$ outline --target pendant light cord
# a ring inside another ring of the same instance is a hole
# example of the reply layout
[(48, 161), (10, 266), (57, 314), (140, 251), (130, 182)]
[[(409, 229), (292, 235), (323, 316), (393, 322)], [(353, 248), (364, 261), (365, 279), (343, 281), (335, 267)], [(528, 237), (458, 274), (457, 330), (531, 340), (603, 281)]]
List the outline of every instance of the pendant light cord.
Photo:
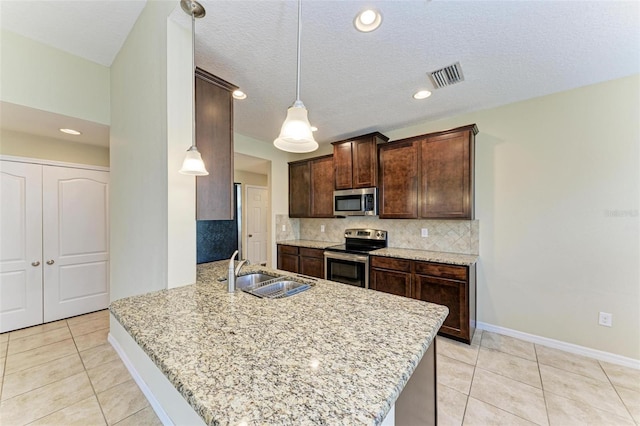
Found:
[(297, 49), (297, 73), (296, 96), (296, 101), (300, 101), (300, 66), (301, 60), (300, 61), (301, 54), (300, 56), (301, 34), (301, 0), (298, 0), (298, 26)]
[(192, 8), (191, 14), (192, 26), (192, 85), (192, 148), (196, 146), (196, 110), (195, 87), (196, 83), (195, 52), (195, 8)]

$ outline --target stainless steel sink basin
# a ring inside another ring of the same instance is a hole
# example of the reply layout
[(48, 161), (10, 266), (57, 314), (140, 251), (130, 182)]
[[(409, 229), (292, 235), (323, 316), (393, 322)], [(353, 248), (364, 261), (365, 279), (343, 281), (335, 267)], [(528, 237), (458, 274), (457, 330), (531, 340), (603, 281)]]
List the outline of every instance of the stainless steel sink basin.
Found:
[(262, 298), (276, 299), (289, 297), (299, 293), (308, 289), (311, 287), (309, 284), (293, 281), (284, 277), (279, 277), (266, 281), (258, 282), (253, 285), (241, 288), (243, 291)]
[(267, 281), (272, 280), (279, 277), (266, 274), (259, 273), (247, 274), (249, 275), (238, 276), (236, 279), (236, 288), (241, 290), (248, 287), (253, 287), (259, 283)]

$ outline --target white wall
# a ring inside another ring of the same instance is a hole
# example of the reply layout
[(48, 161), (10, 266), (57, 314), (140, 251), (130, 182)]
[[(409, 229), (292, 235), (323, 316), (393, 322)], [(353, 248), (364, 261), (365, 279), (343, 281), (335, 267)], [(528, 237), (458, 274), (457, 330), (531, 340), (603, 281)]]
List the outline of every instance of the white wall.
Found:
[[(640, 360), (640, 253), (639, 249), (640, 139), (640, 75), (629, 77), (474, 113), (410, 127), (386, 133), (392, 140), (477, 122), (479, 130), (476, 141), (476, 215), (480, 222), (480, 252), (478, 288), (478, 321), (634, 358)], [(613, 328), (598, 326), (599, 311), (613, 313)]]
[(234, 182), (244, 184), (242, 185), (268, 186), (268, 175), (261, 174), (238, 170), (234, 170)]
[(1, 47), (0, 52), (2, 71), (0, 75), (0, 100), (16, 104), (108, 125), (110, 121), (110, 72), (109, 68), (10, 32), (2, 30), (0, 34)]

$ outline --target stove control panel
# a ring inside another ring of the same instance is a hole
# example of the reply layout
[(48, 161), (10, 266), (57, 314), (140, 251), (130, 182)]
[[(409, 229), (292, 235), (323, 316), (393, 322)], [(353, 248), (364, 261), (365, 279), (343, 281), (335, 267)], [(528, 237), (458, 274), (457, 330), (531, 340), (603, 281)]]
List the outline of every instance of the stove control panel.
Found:
[(387, 240), (387, 231), (382, 230), (368, 229), (347, 229), (344, 234), (346, 239), (358, 239), (381, 240)]

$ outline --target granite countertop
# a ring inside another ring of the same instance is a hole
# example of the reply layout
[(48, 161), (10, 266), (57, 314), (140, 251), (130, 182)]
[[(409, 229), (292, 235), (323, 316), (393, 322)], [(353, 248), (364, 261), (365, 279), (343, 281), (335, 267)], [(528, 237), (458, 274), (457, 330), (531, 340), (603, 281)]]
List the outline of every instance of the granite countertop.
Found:
[(471, 265), (476, 263), (478, 259), (478, 255), (473, 255), (454, 253), (422, 250), (398, 248), (387, 248), (383, 249), (380, 249), (370, 252), (371, 255), (400, 258), (405, 259), (426, 261), (458, 265)]
[(282, 241), (278, 241), (277, 244), (281, 244), (294, 246), (301, 247), (323, 249), (332, 246), (343, 244), (343, 242), (330, 242), (326, 241), (304, 240), (284, 240)]
[[(316, 424), (380, 424), (402, 390), (448, 314), (447, 307), (324, 280), (309, 278), (312, 288), (293, 297), (275, 300), (261, 299), (243, 292), (227, 293), (225, 283), (217, 280), (227, 275), (227, 261), (198, 265), (198, 282), (194, 284), (122, 299), (111, 303), (110, 310), (113, 315), (207, 424)], [(277, 272), (268, 268), (252, 265), (243, 267), (240, 275), (252, 272)], [(293, 275), (278, 270), (281, 275)]]

